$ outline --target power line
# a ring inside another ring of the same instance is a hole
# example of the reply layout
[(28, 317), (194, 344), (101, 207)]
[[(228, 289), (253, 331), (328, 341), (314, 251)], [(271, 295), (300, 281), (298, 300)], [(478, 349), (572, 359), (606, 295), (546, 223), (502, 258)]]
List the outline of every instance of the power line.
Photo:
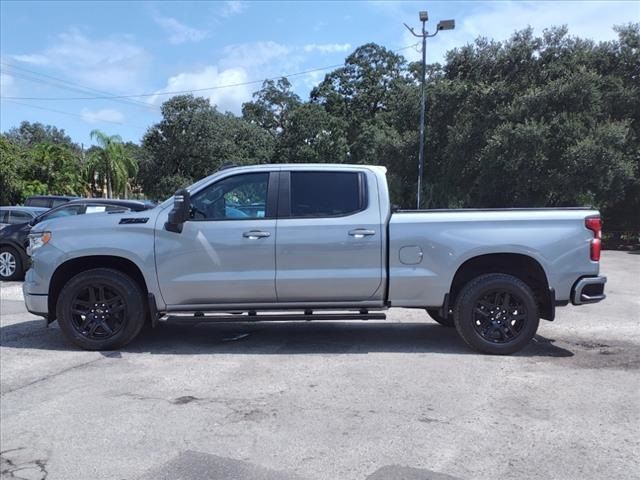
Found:
[[(320, 67), (289, 74), (279, 75), (274, 77), (237, 83), (213, 86), (204, 88), (174, 91), (146, 93), (125, 95), (120, 95), (76, 97), (22, 97), (6, 96), (2, 98), (10, 100), (45, 100), (49, 101), (80, 100), (94, 100), (125, 99), (157, 96), (166, 95), (175, 95), (237, 87), (262, 83), (269, 80), (277, 80), (281, 78), (288, 78), (340, 67), (344, 65), (343, 63)], [(414, 44), (394, 50), (394, 52), (402, 51), (416, 46), (418, 44)]]
[[(63, 89), (80, 93), (93, 92), (111, 96), (108, 98), (112, 99), (113, 95), (112, 93), (96, 89), (49, 75), (14, 65), (0, 62), (0, 64), (12, 70), (19, 70), (17, 71), (10, 71), (10, 74), (33, 82), (37, 82)], [(159, 111), (159, 107), (145, 102), (131, 99), (113, 99), (119, 103), (136, 106), (155, 112)], [(27, 99), (20, 97), (3, 97), (10, 99)], [(55, 81), (53, 82), (47, 79), (51, 79)], [(47, 78), (38, 78), (38, 76)]]
[(335, 65), (327, 66), (295, 73), (258, 80), (213, 86), (204, 88), (163, 92), (157, 92), (126, 95), (103, 96), (81, 97), (2, 97), (11, 100), (51, 100), (55, 101), (68, 100), (96, 100), (121, 99), (147, 97), (166, 95), (174, 95), (215, 90), (229, 88), (244, 86), (261, 83), (268, 80), (276, 80), (282, 78), (287, 78), (315, 72), (337, 67), (343, 64), (337, 64)]
[[(31, 104), (17, 101), (6, 98), (0, 99), (4, 102), (15, 104), (32, 108), (56, 113), (80, 118), (86, 122), (91, 123), (82, 115), (76, 113), (70, 112), (38, 106)], [(131, 126), (144, 129), (148, 128), (148, 126), (144, 126), (128, 124), (123, 122), (114, 121), (112, 120), (101, 119), (96, 121), (96, 123), (107, 123), (116, 124), (122, 126)]]
[[(53, 87), (81, 93), (87, 93), (79, 88), (70, 87), (63, 85), (58, 85), (52, 82), (19, 72), (13, 72), (12, 70), (11, 74), (13, 77), (23, 79), (35, 83), (53, 86)], [(149, 104), (141, 105), (125, 99), (113, 99), (113, 101), (124, 105), (137, 107), (143, 109), (148, 113), (159, 113), (159, 107)], [(8, 97), (1, 97), (9, 99)]]

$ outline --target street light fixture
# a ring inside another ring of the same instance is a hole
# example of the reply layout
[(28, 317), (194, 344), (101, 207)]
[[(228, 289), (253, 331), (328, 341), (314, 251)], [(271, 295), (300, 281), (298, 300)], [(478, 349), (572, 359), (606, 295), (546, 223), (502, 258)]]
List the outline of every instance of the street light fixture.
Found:
[(425, 92), (426, 70), (426, 39), (433, 37), (441, 30), (451, 30), (455, 28), (455, 20), (451, 19), (438, 22), (435, 33), (429, 34), (425, 25), (428, 20), (428, 11), (419, 11), (419, 19), (422, 23), (422, 34), (415, 33), (414, 29), (410, 27), (405, 23), (405, 27), (416, 37), (422, 38), (422, 70), (421, 93), (421, 103), (419, 147), (419, 158), (417, 198), (417, 209), (420, 209), (421, 203), (421, 197), (422, 183), (424, 164), (424, 140), (425, 118), (425, 109), (426, 101)]

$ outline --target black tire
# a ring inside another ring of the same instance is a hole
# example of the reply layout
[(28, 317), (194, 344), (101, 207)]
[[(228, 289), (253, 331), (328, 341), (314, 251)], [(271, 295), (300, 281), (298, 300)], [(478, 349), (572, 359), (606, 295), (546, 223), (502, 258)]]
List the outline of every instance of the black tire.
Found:
[(59, 324), (66, 338), (79, 347), (88, 350), (111, 350), (120, 348), (132, 341), (140, 332), (146, 320), (146, 309), (143, 292), (138, 284), (126, 274), (116, 270), (101, 268), (78, 273), (63, 288), (58, 299), (56, 311)]
[(439, 312), (439, 309), (432, 309), (430, 308), (426, 310), (429, 316), (434, 320), (441, 325), (446, 327), (451, 328), (455, 327), (455, 325), (452, 314), (446, 317), (442, 317)]
[(12, 262), (11, 264), (16, 266), (12, 273), (4, 268), (0, 268), (0, 281), (13, 281), (22, 279), (24, 276), (24, 268), (22, 258), (18, 251), (14, 248), (9, 246), (2, 246), (0, 249), (0, 259), (3, 267), (9, 268), (9, 264), (4, 262)]
[(457, 331), (466, 343), (474, 349), (483, 353), (502, 355), (512, 354), (524, 348), (534, 336), (539, 324), (538, 306), (533, 293), (527, 284), (513, 276), (505, 274), (486, 274), (472, 280), (464, 287), (456, 299), (454, 311), (454, 320)]

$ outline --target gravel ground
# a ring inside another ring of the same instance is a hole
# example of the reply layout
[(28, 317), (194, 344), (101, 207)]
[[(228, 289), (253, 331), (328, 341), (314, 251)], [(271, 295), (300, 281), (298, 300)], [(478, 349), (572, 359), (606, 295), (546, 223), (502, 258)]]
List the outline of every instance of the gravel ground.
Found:
[(602, 272), (609, 277), (607, 300), (597, 305), (560, 308), (555, 322), (542, 322), (538, 337), (521, 353), (508, 357), (483, 356), (469, 351), (453, 331), (435, 324), (422, 311), (397, 309), (383, 322), (358, 322), (200, 325), (192, 326), (160, 325), (120, 352), (82, 352), (66, 344), (56, 324), (44, 329), (44, 321), (25, 312), (18, 282), (2, 284), (0, 292), (0, 432), (3, 478), (42, 479), (225, 479), (433, 480), (456, 479), (627, 479), (640, 477), (640, 254), (607, 251), (603, 253)]

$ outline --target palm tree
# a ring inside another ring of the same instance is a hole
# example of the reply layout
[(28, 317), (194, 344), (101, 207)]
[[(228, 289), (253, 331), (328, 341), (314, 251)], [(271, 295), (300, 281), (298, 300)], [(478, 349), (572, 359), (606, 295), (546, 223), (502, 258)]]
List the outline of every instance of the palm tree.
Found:
[(105, 187), (109, 198), (113, 197), (114, 193), (119, 196), (122, 192), (127, 197), (127, 189), (130, 184), (129, 180), (137, 174), (138, 166), (134, 158), (127, 154), (123, 141), (119, 135), (115, 135), (109, 136), (98, 129), (91, 131), (90, 137), (98, 142), (98, 148), (89, 155), (86, 166), (86, 171), (88, 178), (92, 184), (96, 183), (104, 193)]

